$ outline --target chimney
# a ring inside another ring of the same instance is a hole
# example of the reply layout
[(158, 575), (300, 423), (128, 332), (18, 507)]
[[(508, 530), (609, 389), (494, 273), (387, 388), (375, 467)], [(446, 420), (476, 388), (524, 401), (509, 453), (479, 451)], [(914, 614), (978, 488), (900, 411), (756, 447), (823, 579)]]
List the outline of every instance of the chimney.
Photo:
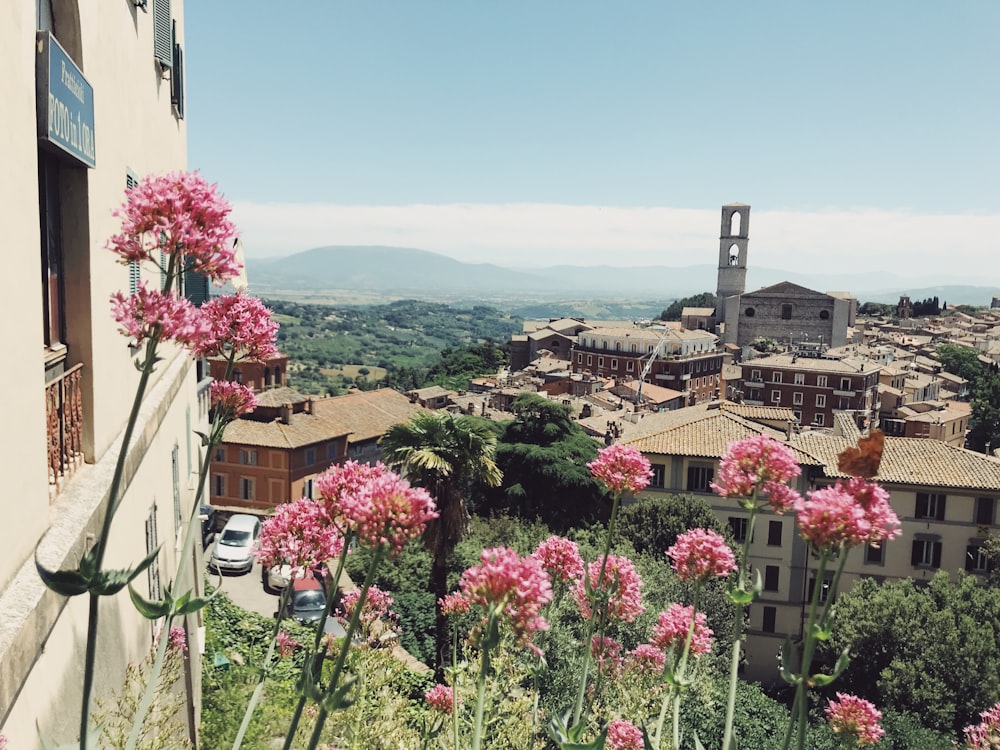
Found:
[(290, 404), (284, 404), (279, 407), (279, 417), (280, 421), (284, 424), (290, 424), (290, 418), (293, 412), (292, 405)]

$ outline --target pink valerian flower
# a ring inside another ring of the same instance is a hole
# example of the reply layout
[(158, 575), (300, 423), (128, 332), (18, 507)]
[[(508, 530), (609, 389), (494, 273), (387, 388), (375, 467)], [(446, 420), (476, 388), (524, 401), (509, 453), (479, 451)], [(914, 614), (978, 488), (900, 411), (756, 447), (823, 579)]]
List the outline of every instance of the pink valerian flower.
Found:
[(170, 648), (177, 650), (183, 653), (187, 651), (187, 638), (185, 629), (181, 626), (172, 626), (168, 632), (168, 644)]
[(606, 741), (609, 750), (642, 750), (645, 746), (641, 730), (627, 720), (612, 720), (608, 726)]
[(210, 399), (213, 410), (222, 415), (222, 422), (227, 423), (253, 411), (258, 403), (257, 399), (252, 388), (244, 384), (226, 380), (215, 380), (211, 383), (210, 392)]
[(649, 644), (641, 644), (626, 654), (625, 668), (644, 674), (661, 674), (666, 662), (666, 654), (661, 650)]
[(853, 695), (837, 692), (837, 700), (830, 700), (825, 712), (827, 719), (834, 733), (854, 737), (858, 746), (875, 745), (885, 732), (879, 724), (882, 714), (871, 702)]
[(276, 644), (281, 657), (286, 658), (292, 655), (294, 651), (300, 644), (287, 631), (281, 630), (276, 637)]
[(709, 653), (713, 644), (713, 631), (707, 625), (705, 613), (699, 612), (695, 614), (693, 607), (674, 603), (660, 613), (650, 641), (652, 647), (665, 652), (672, 651), (677, 655), (681, 654), (687, 639), (692, 620), (694, 617), (694, 629), (691, 636), (690, 653), (696, 657)]
[(453, 688), (443, 684), (437, 684), (426, 692), (424, 697), (430, 708), (443, 714), (450, 715), (454, 710), (456, 702), (461, 704), (461, 696), (456, 696)]
[(666, 551), (667, 556), (671, 559), (674, 572), (681, 581), (702, 581), (710, 577), (726, 577), (737, 568), (734, 554), (720, 535), (709, 529), (695, 528), (678, 536), (675, 544)]
[(807, 499), (801, 503), (798, 509), (798, 522), (801, 536), (819, 549), (833, 550), (843, 545), (850, 547), (865, 543), (873, 536), (872, 525), (864, 510), (846, 490), (843, 485), (838, 484), (807, 493)]
[(315, 479), (314, 486), (320, 500), (324, 504), (331, 519), (343, 527), (347, 522), (344, 516), (342, 507), (349, 499), (358, 496), (373, 480), (391, 472), (380, 462), (372, 465), (349, 460), (341, 464), (332, 465)]
[(890, 504), (890, 494), (882, 487), (861, 477), (854, 477), (846, 482), (837, 481), (837, 485), (853, 497), (863, 511), (870, 528), (868, 535), (865, 541), (870, 544), (875, 544), (898, 537), (901, 533), (899, 518)]
[(287, 565), (291, 568), (291, 578), (301, 577), (328, 559), (339, 557), (343, 549), (344, 540), (330, 520), (322, 504), (309, 498), (302, 498), (296, 501), (279, 505), (273, 514), (263, 522), (255, 553), (260, 564), (265, 568)]
[(193, 353), (198, 357), (226, 356), (236, 360), (265, 361), (278, 353), (275, 341), (279, 325), (271, 318), (271, 311), (257, 298), (241, 292), (211, 299), (199, 308), (207, 323), (208, 331), (197, 343)]
[(580, 580), (583, 570), (583, 561), (576, 543), (568, 539), (557, 536), (552, 536), (540, 543), (532, 556), (539, 560), (542, 565), (552, 578), (565, 582)]
[(471, 567), (464, 571), (459, 582), (461, 594), (472, 604), (485, 610), (498, 609), (501, 617), (509, 623), (514, 633), (523, 643), (528, 644), (536, 631), (548, 629), (548, 623), (540, 612), (552, 599), (551, 585), (548, 576), (537, 559), (529, 556), (522, 559), (515, 550), (504, 547), (481, 550), (481, 565)]
[(652, 469), (649, 461), (634, 447), (616, 444), (601, 449), (597, 457), (587, 464), (593, 477), (599, 480), (612, 492), (619, 493), (627, 491), (633, 493), (639, 492), (647, 486), (652, 476)]
[(1000, 702), (980, 713), (981, 723), (965, 727), (963, 734), (965, 742), (964, 750), (994, 750), (1000, 746)]
[[(369, 588), (359, 616), (359, 623), (363, 633), (370, 634), (372, 627), (377, 621), (385, 619), (392, 623), (391, 628), (399, 630), (394, 626), (398, 619), (398, 615), (390, 609), (394, 601), (390, 594), (376, 586), (372, 585)], [(347, 622), (353, 616), (355, 608), (360, 597), (360, 589), (355, 589), (344, 594), (341, 606), (337, 613), (338, 617)]]
[(580, 579), (572, 590), (573, 595), (583, 619), (589, 619), (592, 614), (590, 598), (599, 601), (607, 598), (607, 617), (629, 623), (644, 612), (645, 608), (641, 603), (641, 591), (642, 581), (630, 559), (616, 555), (608, 555), (603, 581), (599, 587), (601, 560), (590, 563), (585, 572), (591, 586), (591, 593), (588, 597), (584, 579)]
[(422, 534), (427, 522), (439, 516), (433, 499), (424, 488), (414, 487), (393, 472), (385, 472), (371, 480), (356, 493), (343, 495), (339, 504), (340, 518), (347, 528), (354, 532), (360, 544), (374, 549), (383, 546), (390, 557), (396, 557), (408, 543)]
[(788, 481), (800, 475), (801, 470), (791, 449), (767, 435), (756, 435), (729, 444), (726, 453), (720, 461), (718, 481), (710, 483), (712, 488), (719, 496), (749, 499), (754, 498), (768, 501), (775, 512), (781, 513), (794, 508), (801, 498), (797, 492), (787, 485)]
[(599, 671), (606, 676), (618, 676), (622, 671), (624, 660), (622, 653), (622, 645), (617, 641), (607, 636), (603, 637), (595, 635), (591, 641), (591, 655), (597, 665)]
[(119, 255), (123, 263), (151, 261), (159, 266), (159, 258), (155, 256), (160, 250), (176, 255), (174, 265), (178, 272), (188, 270), (200, 272), (219, 284), (238, 275), (242, 267), (237, 261), (233, 242), (237, 230), (228, 217), (232, 207), (217, 193), (216, 186), (208, 183), (196, 172), (148, 175), (126, 193), (126, 202), (114, 214), (122, 219), (121, 232), (108, 239), (107, 248)]
[(461, 592), (453, 592), (438, 600), (438, 604), (443, 615), (448, 616), (458, 616), (470, 612), (470, 601), (464, 597)]
[(208, 323), (198, 308), (189, 301), (173, 292), (166, 294), (149, 288), (145, 281), (140, 281), (136, 293), (128, 296), (118, 292), (111, 295), (112, 317), (121, 326), (120, 331), (132, 339), (135, 346), (140, 345), (158, 331), (160, 335), (160, 341), (173, 341), (184, 347), (193, 347), (208, 332)]

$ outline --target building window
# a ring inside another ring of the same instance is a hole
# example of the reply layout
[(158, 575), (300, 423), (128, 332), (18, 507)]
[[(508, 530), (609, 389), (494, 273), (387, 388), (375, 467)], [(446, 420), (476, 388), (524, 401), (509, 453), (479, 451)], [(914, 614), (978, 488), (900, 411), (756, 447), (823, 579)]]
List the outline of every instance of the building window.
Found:
[(848, 378), (841, 378), (840, 383), (840, 391), (848, 391), (852, 390), (851, 385), (851, 380)]
[(665, 465), (653, 463), (651, 466), (653, 473), (650, 482), (650, 486), (662, 488), (665, 486)]
[(626, 364), (626, 371), (631, 372), (635, 371), (634, 370), (634, 361), (632, 360), (628, 360)]
[(224, 497), (226, 493), (226, 479), (225, 475), (215, 474), (212, 477), (212, 497)]
[(714, 479), (714, 468), (709, 466), (689, 466), (687, 472), (687, 491), (699, 491), (706, 492), (710, 491), (710, 484)]
[(976, 498), (975, 515), (975, 523), (979, 525), (993, 525), (995, 516), (995, 503), (993, 498), (985, 497)]
[(826, 398), (825, 394), (818, 394), (816, 397), (816, 407), (821, 408), (825, 408), (826, 402)]
[(327, 460), (332, 461), (337, 458), (337, 443), (331, 443), (327, 445)]
[(804, 373), (794, 373), (794, 384), (799, 385), (804, 384)]
[(826, 375), (818, 375), (817, 378), (817, 387), (827, 387), (828, 380)]
[(781, 305), (781, 319), (786, 320), (790, 320), (792, 317), (792, 305), (787, 303), (786, 303)]
[(794, 392), (793, 395), (793, 406), (801, 406), (803, 403), (803, 394), (800, 392)]
[(173, 64), (173, 45), (171, 0), (153, 0), (153, 34), (154, 56), (164, 68), (171, 68)]
[(777, 383), (782, 383), (782, 373), (777, 371), (772, 373), (772, 382)]
[(776, 632), (776, 607), (770, 606), (764, 606), (762, 609), (763, 614), (762, 621), (762, 631), (768, 633), (772, 633)]
[(779, 585), (779, 567), (776, 566), (769, 565), (765, 567), (764, 584), (764, 590), (773, 592), (778, 591)]
[(819, 315), (820, 319), (825, 321), (829, 319), (830, 315), (829, 311), (825, 310), (820, 310)]
[(314, 478), (309, 478), (304, 481), (303, 494), (305, 498), (314, 499)]
[(802, 420), (802, 415), (801, 411), (797, 410), (793, 410), (793, 417), (796, 422), (801, 424)]
[(256, 450), (240, 450), (239, 457), (239, 463), (245, 465), (258, 465), (258, 454)]
[(781, 546), (782, 542), (782, 531), (783, 525), (781, 521), (775, 520), (771, 520), (769, 523), (767, 544), (770, 546)]
[(781, 395), (780, 391), (776, 390), (771, 390), (771, 401), (776, 404), (780, 403), (781, 399)]
[(226, 458), (226, 452), (224, 447), (216, 447), (213, 460), (217, 462), (225, 462)]
[(249, 478), (240, 478), (240, 498), (244, 500), (254, 500), (254, 480)]
[(232, 373), (232, 380), (237, 383), (242, 383), (242, 372), (238, 369), (234, 369)]
[(869, 544), (865, 546), (864, 560), (865, 564), (876, 565), (884, 565), (885, 550), (884, 549), (884, 542), (877, 544)]
[(755, 309), (753, 307), (750, 307), (746, 308), (744, 313), (746, 317), (754, 317), (755, 313)]
[(577, 358), (578, 364), (582, 364), (583, 362), (583, 355), (582, 353), (578, 353), (578, 360)]
[(183, 58), (183, 50), (177, 39), (176, 26), (176, 20), (171, 26), (172, 32), (171, 36), (173, 55), (173, 67), (171, 73), (171, 102), (177, 119), (183, 119), (185, 110), (184, 99), (184, 81)]
[(611, 362), (611, 369), (616, 370), (618, 369), (618, 360), (616, 359), (612, 359)]
[(590, 366), (593, 364), (593, 359), (592, 355), (588, 355), (587, 358), (587, 365)]
[(825, 415), (820, 413), (814, 416), (814, 421), (817, 426), (823, 426), (825, 422)]
[(604, 357), (602, 356), (598, 358), (598, 367), (603, 367), (604, 365)]
[(305, 457), (305, 462), (308, 467), (316, 463), (316, 452), (314, 448), (310, 448), (306, 450)]
[(923, 567), (940, 568), (941, 554), (942, 545), (940, 541), (929, 539), (917, 539), (912, 542), (911, 563), (914, 567)]
[[(832, 583), (832, 579), (830, 578), (824, 577), (819, 593), (819, 603), (825, 603), (829, 596)], [(816, 580), (815, 576), (811, 576), (809, 580), (808, 591), (808, 600), (811, 602), (813, 598), (814, 588), (816, 584)]]
[(990, 561), (983, 546), (979, 544), (976, 544), (967, 546), (965, 570), (968, 572), (981, 573), (985, 573), (989, 572), (991, 568)]
[[(157, 507), (154, 502), (145, 521), (146, 553), (150, 554), (159, 546), (157, 516)], [(149, 594), (150, 599), (155, 601), (162, 599), (162, 591), (159, 566), (159, 556), (157, 555), (147, 569), (147, 575)]]
[(944, 520), (945, 515), (946, 495), (934, 493), (917, 493), (916, 500), (915, 517), (919, 519), (937, 520), (939, 521)]
[(742, 544), (746, 539), (748, 531), (748, 518), (744, 517), (729, 517), (728, 522), (733, 534), (735, 541)]
[(171, 456), (172, 462), (172, 479), (173, 499), (175, 526), (175, 534), (179, 534), (183, 524), (183, 515), (181, 506), (180, 485), (179, 447), (176, 443), (173, 447)]
[(751, 381), (758, 381), (758, 382), (762, 381), (761, 374), (761, 370), (751, 370)]

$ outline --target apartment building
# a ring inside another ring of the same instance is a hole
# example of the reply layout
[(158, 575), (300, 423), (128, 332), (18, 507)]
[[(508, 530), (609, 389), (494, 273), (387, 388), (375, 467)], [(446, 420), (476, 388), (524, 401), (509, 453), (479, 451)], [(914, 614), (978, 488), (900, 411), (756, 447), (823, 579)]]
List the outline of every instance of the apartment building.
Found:
[(631, 328), (602, 327), (582, 332), (571, 354), (572, 373), (591, 373), (597, 376), (624, 380), (643, 379), (647, 382), (684, 393), (687, 404), (701, 403), (716, 397), (723, 386), (721, 375), (725, 356), (717, 350), (718, 337), (708, 331), (651, 326)]
[[(125, 187), (144, 174), (183, 170), (187, 162), (183, 88), (184, 2), (104, 3), (75, 0), (7, 0), (0, 35), (4, 75), (0, 77), (3, 124), (0, 153), (5, 168), (0, 187), (6, 254), (0, 285), (7, 354), (18, 366), (5, 368), (6, 424), (0, 438), (7, 502), (0, 537), (0, 730), (18, 750), (40, 748), (39, 731), (59, 746), (76, 739), (88, 605), (86, 596), (65, 599), (44, 587), (35, 569), (35, 559), (49, 569), (75, 568), (103, 522), (114, 464), (121, 450), (128, 451), (121, 500), (111, 532), (106, 561), (112, 568), (133, 565), (162, 543), (154, 565), (134, 583), (139, 593), (156, 599), (177, 570), (188, 570), (188, 581), (201, 585), (197, 559), (178, 564), (177, 544), (194, 500), (198, 443), (193, 431), (207, 426), (207, 394), (197, 366), (184, 352), (164, 346), (130, 445), (122, 447), (123, 432), (139, 377), (131, 351), (110, 314), (109, 295), (131, 289), (146, 272), (122, 266), (102, 246), (120, 225), (111, 212), (123, 203)], [(125, 592), (102, 602), (97, 657), (100, 668), (95, 688), (98, 698), (119, 682), (128, 661), (139, 659), (151, 646), (152, 624), (138, 615)], [(194, 732), (200, 681), (197, 615), (184, 622), (192, 646), (188, 662), (188, 717)]]
[(777, 354), (747, 361), (741, 364), (743, 380), (743, 401), (748, 404), (790, 407), (801, 425), (832, 426), (834, 411), (846, 411), (852, 414), (859, 426), (866, 427), (873, 423), (879, 411), (878, 390), (880, 365), (867, 360), (850, 357), (836, 359), (800, 356), (795, 354)]
[[(1000, 502), (1000, 461), (934, 440), (887, 437), (877, 481), (890, 493), (890, 502), (901, 520), (902, 536), (879, 547), (854, 548), (849, 552), (842, 579), (842, 591), (860, 577), (929, 579), (937, 570), (985, 573), (987, 562), (981, 548), (987, 536), (998, 533), (997, 507)], [(838, 415), (835, 431), (809, 430), (788, 437), (786, 433), (713, 404), (647, 418), (640, 434), (625, 435), (624, 442), (640, 450), (653, 464), (653, 480), (642, 496), (665, 498), (680, 491), (703, 496), (723, 523), (729, 525), (739, 542), (748, 534), (748, 513), (735, 501), (718, 497), (709, 489), (729, 442), (760, 434), (787, 441), (803, 470), (794, 487), (802, 493), (846, 477), (837, 469), (837, 455), (861, 436), (849, 414)], [(747, 654), (748, 678), (778, 683), (777, 658), (786, 634), (801, 635), (804, 607), (817, 583), (816, 560), (798, 534), (793, 516), (764, 511), (758, 516), (750, 547), (750, 564), (760, 572), (764, 591), (750, 610)], [(818, 584), (830, 588), (828, 577)]]

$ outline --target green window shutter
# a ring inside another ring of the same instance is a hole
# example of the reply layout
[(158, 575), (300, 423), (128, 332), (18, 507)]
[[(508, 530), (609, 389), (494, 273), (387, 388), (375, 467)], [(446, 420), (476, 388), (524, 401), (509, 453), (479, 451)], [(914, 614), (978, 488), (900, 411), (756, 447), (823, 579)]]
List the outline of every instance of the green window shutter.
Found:
[(174, 21), (172, 25), (172, 35), (173, 67), (171, 81), (171, 101), (178, 119), (184, 119), (184, 77), (183, 54), (182, 48), (177, 41), (176, 22)]
[(171, 0), (154, 0), (153, 5), (154, 58), (159, 61), (163, 67), (172, 68), (174, 64), (173, 55)]

